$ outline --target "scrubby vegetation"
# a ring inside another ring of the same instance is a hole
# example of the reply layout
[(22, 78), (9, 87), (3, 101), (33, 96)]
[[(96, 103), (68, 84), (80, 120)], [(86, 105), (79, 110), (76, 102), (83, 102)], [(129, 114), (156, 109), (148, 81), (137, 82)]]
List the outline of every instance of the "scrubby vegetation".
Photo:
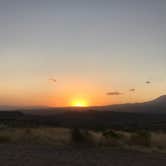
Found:
[(81, 130), (77, 128), (73, 128), (75, 129), (71, 129), (71, 139), (72, 143), (77, 144), (81, 145), (79, 144), (88, 145), (93, 145), (94, 142), (91, 134), (88, 130)]
[(129, 143), (132, 145), (137, 145), (144, 146), (148, 147), (151, 146), (151, 133), (147, 131), (137, 131), (139, 132), (132, 133), (130, 138)]
[(64, 128), (46, 128), (42, 127), (38, 128), (9, 128), (6, 126), (0, 129), (0, 144), (8, 143), (23, 144), (48, 144), (58, 146), (66, 146), (81, 145), (91, 147), (89, 146), (95, 147), (93, 146), (102, 147), (107, 147), (134, 148), (145, 148), (162, 151), (166, 151), (166, 134), (161, 132), (160, 133), (144, 131), (130, 132), (126, 132), (114, 130), (104, 130), (104, 129), (96, 131), (97, 130), (85, 130), (77, 128), (66, 129)]
[(0, 135), (0, 143), (6, 143), (11, 142), (11, 136), (9, 135)]

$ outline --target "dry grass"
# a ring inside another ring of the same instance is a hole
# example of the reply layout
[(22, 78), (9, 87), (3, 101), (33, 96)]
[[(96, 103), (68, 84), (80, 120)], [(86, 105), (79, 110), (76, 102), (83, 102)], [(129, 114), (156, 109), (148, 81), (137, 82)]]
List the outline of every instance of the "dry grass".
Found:
[(140, 132), (136, 132), (132, 134), (131, 134), (129, 142), (129, 144), (134, 145), (142, 146), (146, 147), (150, 147), (151, 145), (151, 133), (146, 131), (138, 131)]
[(160, 132), (153, 132), (152, 135), (152, 140), (151, 141), (153, 146), (154, 144), (157, 148), (163, 150), (161, 149), (165, 150), (164, 149), (166, 150), (166, 133)]
[[(41, 128), (28, 128), (14, 129), (6, 128), (0, 129), (0, 143), (2, 144), (6, 143), (25, 144), (46, 144), (62, 146), (63, 145), (70, 145), (73, 140), (72, 139), (71, 131), (70, 129), (60, 128), (45, 128), (39, 127)], [(147, 144), (144, 145), (145, 141), (146, 141), (144, 136), (127, 132), (117, 131), (116, 130), (117, 133), (120, 137), (117, 138), (110, 135), (109, 137), (105, 137), (101, 132), (88, 131), (88, 136), (93, 146), (111, 146), (124, 147), (130, 149), (134, 149), (146, 151), (155, 151), (166, 152), (166, 133), (158, 132), (152, 132), (151, 135), (151, 145), (148, 147), (146, 147)], [(141, 146), (139, 145), (141, 142)]]
[(62, 145), (69, 144), (70, 140), (70, 136), (69, 131), (68, 129), (58, 128), (25, 128), (21, 129), (5, 129), (0, 131), (0, 143), (9, 143), (7, 142), (13, 143), (17, 143), (22, 144), (26, 143), (35, 144), (49, 144), (54, 145), (52, 144), (58, 145)]

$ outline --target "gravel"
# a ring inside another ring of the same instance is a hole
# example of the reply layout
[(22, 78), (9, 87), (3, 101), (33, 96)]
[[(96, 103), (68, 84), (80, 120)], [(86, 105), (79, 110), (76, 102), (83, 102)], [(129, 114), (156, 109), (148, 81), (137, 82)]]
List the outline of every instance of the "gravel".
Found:
[(62, 147), (55, 147), (40, 145), (25, 145), (5, 144), (0, 144), (0, 166), (166, 166), (166, 155), (154, 152), (150, 153), (145, 153), (134, 151), (116, 149), (106, 148), (101, 149), (99, 148), (91, 148), (85, 147), (80, 148)]

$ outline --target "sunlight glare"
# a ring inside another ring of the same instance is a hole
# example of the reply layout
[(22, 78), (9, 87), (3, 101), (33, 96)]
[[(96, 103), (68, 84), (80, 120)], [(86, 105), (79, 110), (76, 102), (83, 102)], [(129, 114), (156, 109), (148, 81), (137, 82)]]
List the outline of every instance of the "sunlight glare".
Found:
[(71, 102), (71, 106), (78, 107), (87, 107), (88, 105), (87, 101), (83, 100), (74, 100)]

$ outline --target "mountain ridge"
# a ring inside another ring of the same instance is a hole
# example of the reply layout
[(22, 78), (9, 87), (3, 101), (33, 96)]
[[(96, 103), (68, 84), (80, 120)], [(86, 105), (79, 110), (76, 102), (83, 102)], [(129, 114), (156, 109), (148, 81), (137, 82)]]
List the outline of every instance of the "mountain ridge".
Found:
[(25, 113), (40, 114), (51, 114), (62, 113), (68, 111), (106, 111), (125, 112), (136, 112), (155, 113), (162, 113), (166, 114), (166, 95), (163, 95), (155, 99), (141, 103), (134, 103), (118, 104), (103, 106), (82, 107), (45, 107), (40, 106), (32, 107), (25, 107), (23, 108), (19, 107), (5, 106), (1, 107), (0, 105), (0, 111), (4, 111), (4, 110), (8, 111), (11, 110), (15, 110), (20, 111)]

